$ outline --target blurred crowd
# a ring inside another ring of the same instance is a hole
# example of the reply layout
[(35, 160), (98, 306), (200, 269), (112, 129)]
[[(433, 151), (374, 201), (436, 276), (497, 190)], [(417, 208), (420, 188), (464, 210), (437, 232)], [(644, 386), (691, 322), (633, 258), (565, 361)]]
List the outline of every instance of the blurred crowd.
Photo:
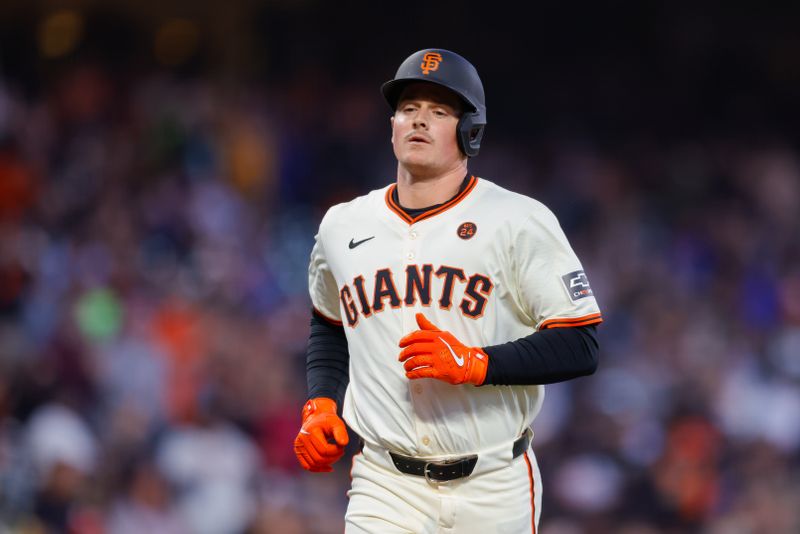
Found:
[[(160, 74), (136, 76), (122, 84), (91, 63), (76, 65), (34, 97), (0, 76), (0, 532), (280, 534), (342, 532), (350, 463), (346, 457), (331, 475), (308, 475), (297, 466), (291, 447), (305, 395), (304, 353), (310, 315), (305, 272), (316, 226), (329, 205), (391, 182), (395, 172), (378, 87), (324, 87), (301, 74), (282, 85), (236, 87)], [(641, 135), (606, 147), (584, 137), (562, 135), (535, 142), (504, 140), (489, 127), (484, 151), (471, 165), (475, 173), (541, 200), (558, 215), (589, 276), (602, 309), (600, 369), (594, 376), (548, 387), (544, 408), (534, 425), (536, 450), (544, 480), (543, 534), (644, 533), (791, 533), (800, 531), (800, 193), (800, 152), (781, 137), (757, 141), (709, 135), (666, 143)]]

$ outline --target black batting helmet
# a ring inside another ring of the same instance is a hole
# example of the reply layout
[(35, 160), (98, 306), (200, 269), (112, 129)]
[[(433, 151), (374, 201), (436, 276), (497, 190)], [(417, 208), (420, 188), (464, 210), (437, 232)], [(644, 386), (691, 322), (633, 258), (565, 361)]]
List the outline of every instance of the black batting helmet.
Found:
[(486, 123), (486, 113), (484, 89), (477, 71), (471, 63), (456, 53), (442, 49), (425, 49), (414, 53), (401, 64), (394, 78), (382, 85), (381, 90), (393, 111), (396, 110), (399, 99), (403, 89), (408, 83), (416, 81), (425, 81), (437, 84), (447, 88), (456, 93), (467, 106), (457, 125), (457, 138), (459, 146), (466, 155), (471, 157), (478, 154)]

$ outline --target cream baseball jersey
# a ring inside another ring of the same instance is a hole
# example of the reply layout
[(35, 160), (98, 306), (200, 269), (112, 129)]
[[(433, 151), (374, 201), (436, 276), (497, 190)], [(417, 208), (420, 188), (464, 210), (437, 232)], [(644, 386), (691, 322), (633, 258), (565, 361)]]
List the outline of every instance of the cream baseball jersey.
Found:
[(349, 350), (349, 384), (342, 409), (345, 421), (366, 442), (410, 456), (429, 457), (467, 454), (513, 442), (533, 421), (543, 402), (544, 386), (453, 385), (434, 379), (408, 380), (399, 361), (399, 339), (418, 328), (414, 316), (419, 311), (441, 329), (450, 331), (466, 345), (483, 347), (500, 344), (530, 335), (535, 329), (587, 325), (601, 322), (601, 314), (581, 265), (552, 212), (536, 200), (504, 189), (489, 181), (471, 176), (466, 187), (451, 201), (411, 219), (393, 200), (394, 184), (330, 209), (321, 222), (309, 267), (309, 289), (313, 307), (326, 318), (344, 326)]

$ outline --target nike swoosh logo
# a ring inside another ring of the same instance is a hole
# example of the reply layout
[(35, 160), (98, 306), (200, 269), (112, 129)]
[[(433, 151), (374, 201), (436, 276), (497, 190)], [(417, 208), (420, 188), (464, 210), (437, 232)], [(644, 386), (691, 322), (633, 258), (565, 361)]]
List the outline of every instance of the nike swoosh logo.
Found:
[(447, 347), (456, 363), (461, 368), (464, 364), (465, 359), (462, 357), (458, 357), (446, 340), (445, 341), (442, 337), (438, 337)]
[(353, 249), (362, 244), (374, 238), (376, 236), (371, 236), (371, 237), (355, 242), (352, 238), (349, 243), (349, 249)]

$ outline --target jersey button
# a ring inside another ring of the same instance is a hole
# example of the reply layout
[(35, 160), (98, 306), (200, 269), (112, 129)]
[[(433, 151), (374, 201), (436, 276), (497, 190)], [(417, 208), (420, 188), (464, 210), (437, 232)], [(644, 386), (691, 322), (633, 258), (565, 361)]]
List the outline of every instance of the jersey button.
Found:
[(409, 260), (413, 260), (415, 258), (415, 254), (413, 252), (409, 252), (407, 255), (407, 257)]
[(411, 239), (416, 239), (417, 235), (418, 235), (416, 231), (412, 230), (413, 231), (410, 231), (409, 235)]
[(418, 394), (421, 394), (423, 390), (422, 386), (418, 384), (414, 386), (414, 392)]
[(426, 446), (428, 446), (430, 443), (430, 438), (426, 436), (425, 435), (422, 439), (422, 444)]

